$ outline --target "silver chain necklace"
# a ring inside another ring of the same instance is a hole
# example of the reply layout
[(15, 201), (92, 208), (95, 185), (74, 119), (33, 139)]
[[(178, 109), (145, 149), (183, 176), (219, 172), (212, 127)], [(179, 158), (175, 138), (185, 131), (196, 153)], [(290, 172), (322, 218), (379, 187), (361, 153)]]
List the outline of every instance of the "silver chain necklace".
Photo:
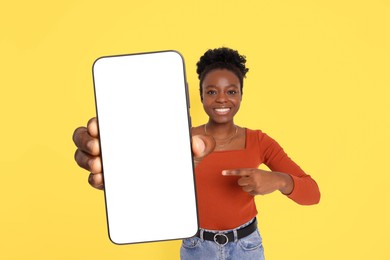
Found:
[[(236, 135), (237, 135), (238, 131), (238, 128), (235, 124), (235, 131), (233, 135), (229, 137), (222, 139), (216, 139), (213, 135), (210, 136), (213, 136), (213, 137), (216, 142), (224, 142), (226, 139), (226, 142), (222, 144), (217, 144), (217, 146), (222, 147), (223, 147), (228, 144), (231, 143), (231, 142)], [(206, 135), (210, 135), (207, 132), (207, 124), (205, 124), (204, 127), (204, 131)]]

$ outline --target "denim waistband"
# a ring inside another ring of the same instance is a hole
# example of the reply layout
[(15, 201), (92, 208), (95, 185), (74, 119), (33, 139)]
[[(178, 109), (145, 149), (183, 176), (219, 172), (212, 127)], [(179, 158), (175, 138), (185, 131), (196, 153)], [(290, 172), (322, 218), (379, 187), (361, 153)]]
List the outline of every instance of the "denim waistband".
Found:
[(237, 231), (238, 230), (243, 228), (251, 224), (256, 221), (257, 221), (256, 217), (245, 223), (244, 224), (232, 229), (224, 230), (214, 230), (204, 229), (200, 228), (198, 234), (199, 232), (199, 237), (203, 240), (204, 240), (203, 235), (204, 232), (209, 232), (223, 234), (233, 232), (234, 236), (234, 240), (235, 242), (238, 240)]

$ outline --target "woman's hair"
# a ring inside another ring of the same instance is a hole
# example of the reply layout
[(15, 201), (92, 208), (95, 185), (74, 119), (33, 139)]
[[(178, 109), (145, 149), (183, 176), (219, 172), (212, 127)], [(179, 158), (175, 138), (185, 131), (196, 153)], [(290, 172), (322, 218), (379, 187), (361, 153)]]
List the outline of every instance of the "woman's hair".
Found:
[(215, 69), (226, 69), (234, 73), (238, 78), (240, 82), (241, 88), (241, 93), (243, 93), (243, 79), (248, 71), (249, 70), (245, 65), (246, 61), (246, 57), (238, 53), (238, 51), (225, 47), (220, 47), (222, 48), (210, 49), (204, 53), (204, 54), (197, 63), (197, 69), (198, 77), (200, 81), (200, 89), (199, 87), (201, 97), (202, 99), (202, 84), (205, 77), (207, 73)]

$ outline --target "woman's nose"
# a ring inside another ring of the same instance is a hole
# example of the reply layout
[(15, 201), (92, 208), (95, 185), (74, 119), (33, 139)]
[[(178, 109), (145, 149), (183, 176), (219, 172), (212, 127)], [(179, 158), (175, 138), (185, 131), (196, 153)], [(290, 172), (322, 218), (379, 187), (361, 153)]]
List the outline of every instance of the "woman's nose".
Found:
[(216, 99), (216, 102), (223, 103), (227, 102), (227, 98), (225, 93), (219, 93)]

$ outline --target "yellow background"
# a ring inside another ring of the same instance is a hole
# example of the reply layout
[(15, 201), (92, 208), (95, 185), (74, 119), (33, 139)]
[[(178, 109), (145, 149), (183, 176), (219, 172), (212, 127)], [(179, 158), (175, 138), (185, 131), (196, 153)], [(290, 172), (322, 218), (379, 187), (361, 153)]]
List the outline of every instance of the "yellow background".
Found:
[[(250, 70), (245, 83), (243, 104), (236, 121), (239, 125), (261, 129), (276, 139), (296, 162), (316, 179), (321, 188), (322, 199), (318, 206), (301, 207), (277, 193), (257, 198), (261, 230), (267, 259), (390, 259), (388, 246), (390, 229), (389, 197), (390, 97), (390, 54), (389, 47), (390, 3), (384, 0), (362, 1), (273, 1), (269, 0), (243, 1), (222, 0), (216, 1), (109, 1), (105, 4), (89, 1), (3, 1), (0, 6), (0, 216), (0, 259), (179, 259), (180, 241), (173, 241), (123, 246), (112, 245), (107, 235), (103, 193), (87, 186), (87, 174), (73, 162), (74, 146), (71, 139), (74, 128), (85, 124), (95, 113), (91, 69), (93, 61), (99, 56), (171, 49), (179, 50), (185, 58), (192, 103), (191, 113), (194, 125), (203, 123), (206, 119), (199, 101), (195, 62), (209, 48), (225, 46), (237, 49), (247, 57)], [(144, 98), (140, 90), (136, 96)]]

